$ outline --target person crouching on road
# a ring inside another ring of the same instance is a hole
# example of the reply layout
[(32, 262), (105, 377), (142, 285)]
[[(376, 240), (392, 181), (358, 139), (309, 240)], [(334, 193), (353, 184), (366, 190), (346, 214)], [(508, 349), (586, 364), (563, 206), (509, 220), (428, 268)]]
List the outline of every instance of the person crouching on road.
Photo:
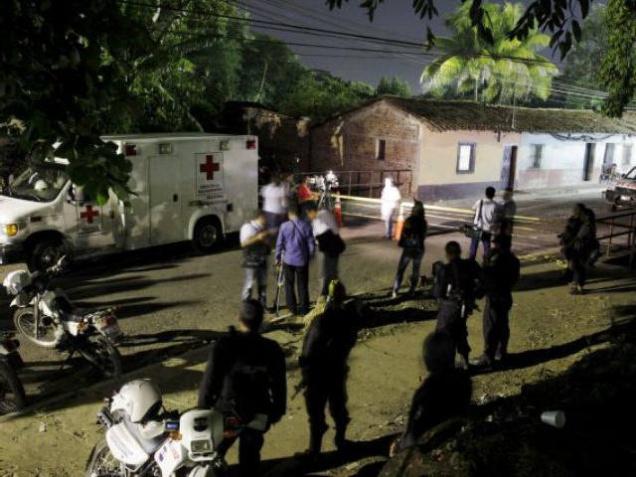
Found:
[(448, 333), (455, 343), (455, 348), (459, 356), (458, 367), (468, 369), (470, 348), (468, 341), (467, 318), (474, 311), (477, 289), (481, 276), (481, 268), (473, 259), (461, 259), (461, 247), (456, 241), (447, 242), (445, 247), (446, 259), (446, 265), (439, 262), (434, 263), (434, 280), (433, 295), (438, 299), (439, 307), (437, 318), (436, 330)]
[(330, 412), (335, 424), (335, 444), (338, 450), (343, 450), (346, 446), (346, 430), (350, 420), (347, 408), (347, 398), (346, 383), (349, 369), (347, 363), (350, 352), (357, 340), (358, 318), (357, 312), (353, 308), (345, 306), (346, 292), (344, 285), (339, 280), (330, 281), (327, 305), (323, 314), (314, 319), (306, 333), (299, 363), (302, 373), (302, 381), (300, 388), (305, 387), (305, 398), (310, 427), (310, 443), (308, 453), (314, 457), (321, 452), (323, 434), (328, 428), (325, 421), (325, 406), (329, 405)]
[(261, 211), (258, 211), (254, 214), (253, 219), (243, 225), (240, 230), (240, 242), (244, 257), (243, 262), (243, 266), (245, 269), (245, 280), (242, 292), (242, 301), (252, 298), (252, 289), (256, 287), (260, 303), (265, 307), (267, 302), (266, 295), (267, 285), (268, 261), (268, 257), (271, 251), (270, 240), (270, 233), (267, 229), (267, 221), (265, 213)]
[[(315, 252), (315, 242), (311, 225), (306, 221), (299, 218), (296, 206), (292, 205), (289, 211), (289, 220), (281, 225), (276, 245), (276, 264), (283, 267), (283, 272), (287, 305), (290, 313), (294, 315), (306, 315), (309, 311), (309, 291), (308, 287), (309, 263)], [(298, 301), (296, 294), (296, 287), (298, 291)]]
[(484, 262), (483, 271), (483, 285), (486, 300), (483, 315), (483, 331), (485, 346), (484, 354), (477, 360), (470, 364), (479, 367), (488, 368), (492, 366), (495, 361), (503, 362), (506, 358), (510, 334), (509, 321), (509, 314), (513, 304), (512, 289), (519, 279), (520, 273), (520, 262), (511, 250), (511, 237), (506, 235), (499, 235), (493, 241), (493, 247)]
[(335, 218), (331, 211), (325, 208), (318, 209), (316, 202), (313, 201), (306, 204), (305, 209), (308, 218), (311, 222), (314, 236), (318, 244), (318, 248), (321, 254), (321, 278), (322, 282), (321, 295), (325, 297), (328, 295), (329, 284), (333, 280), (338, 278), (338, 269), (339, 257), (345, 251), (346, 246), (339, 234), (339, 229)]
[(411, 406), (406, 431), (392, 444), (390, 452), (391, 457), (404, 450), (414, 446), (424, 433), (447, 420), (466, 414), (469, 408), (472, 394), (472, 385), (471, 380), (467, 372), (455, 368), (454, 364), (455, 348), (453, 340), (449, 335), (444, 332), (437, 331), (430, 334), (423, 343), (423, 361), (430, 374), (422, 383), (414, 395)]
[[(238, 329), (230, 328), (229, 335), (221, 338), (213, 346), (200, 388), (198, 402), (198, 407), (202, 409), (214, 408), (227, 418), (238, 419), (242, 428), (238, 435), (239, 443), (239, 472), (241, 477), (254, 477), (259, 476), (260, 454), (264, 441), (264, 434), (270, 426), (280, 421), (286, 411), (287, 386), (285, 357), (281, 348), (276, 342), (260, 336), (259, 332), (263, 319), (263, 307), (257, 300), (248, 300), (242, 303)], [(235, 441), (236, 437), (222, 443), (218, 451), (224, 454)]]
[(396, 297), (401, 286), (404, 274), (410, 262), (412, 262), (412, 271), (411, 275), (409, 293), (414, 294), (420, 280), (420, 271), (425, 249), (424, 244), (427, 232), (427, 222), (425, 219), (425, 211), (423, 203), (419, 201), (415, 201), (411, 214), (405, 221), (398, 245), (403, 249), (393, 287), (392, 298)]

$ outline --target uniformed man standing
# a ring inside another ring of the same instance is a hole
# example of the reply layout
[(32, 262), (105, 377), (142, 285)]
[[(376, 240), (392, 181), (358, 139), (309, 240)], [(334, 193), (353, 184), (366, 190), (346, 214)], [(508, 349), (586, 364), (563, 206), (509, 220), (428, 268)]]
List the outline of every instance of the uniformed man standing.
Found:
[(310, 444), (308, 453), (315, 457), (321, 450), (323, 436), (327, 429), (325, 418), (325, 409), (328, 404), (336, 428), (335, 445), (341, 451), (346, 445), (346, 430), (350, 420), (347, 408), (347, 398), (346, 383), (349, 369), (347, 363), (350, 352), (356, 342), (358, 325), (357, 312), (351, 307), (345, 306), (346, 290), (340, 281), (334, 279), (330, 284), (327, 305), (323, 314), (314, 319), (306, 334), (299, 363), (302, 371), (302, 382), (301, 386), (305, 386), (305, 398), (310, 427)]
[[(259, 330), (263, 320), (263, 308), (259, 301), (253, 300), (243, 302), (239, 318), (239, 330), (231, 328), (229, 335), (218, 340), (213, 346), (199, 393), (198, 407), (202, 409), (214, 408), (226, 417), (238, 420), (243, 427), (239, 435), (239, 468), (241, 477), (254, 477), (259, 476), (260, 454), (264, 441), (264, 433), (282, 418), (286, 411), (286, 394), (287, 390), (285, 357), (280, 347), (276, 342), (260, 336)], [(220, 452), (226, 452), (235, 440), (224, 442)]]
[(477, 289), (481, 274), (481, 270), (479, 266), (473, 259), (461, 259), (461, 248), (458, 242), (452, 241), (447, 243), (445, 247), (446, 259), (446, 265), (438, 262), (434, 266), (435, 281), (433, 293), (439, 302), (436, 330), (445, 332), (453, 339), (458, 357), (458, 367), (468, 369), (470, 347), (468, 343), (467, 319), (474, 309)]
[(504, 235), (498, 235), (493, 242), (493, 248), (483, 264), (483, 286), (485, 293), (485, 305), (483, 313), (483, 330), (485, 346), (484, 353), (478, 360), (470, 363), (474, 366), (488, 368), (496, 361), (503, 361), (506, 357), (510, 334), (509, 323), (509, 313), (513, 305), (512, 289), (519, 279), (520, 273), (520, 262), (511, 250), (511, 237)]

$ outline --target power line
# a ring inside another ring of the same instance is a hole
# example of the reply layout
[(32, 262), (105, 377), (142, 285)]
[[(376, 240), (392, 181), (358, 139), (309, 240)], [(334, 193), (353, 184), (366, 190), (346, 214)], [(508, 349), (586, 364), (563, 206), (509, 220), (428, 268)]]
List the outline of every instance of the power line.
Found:
[[(170, 11), (174, 11), (196, 15), (203, 15), (227, 19), (233, 21), (252, 23), (259, 25), (269, 26), (280, 31), (298, 32), (298, 34), (321, 33), (329, 35), (335, 35), (339, 37), (352, 38), (377, 42), (381, 42), (389, 45), (421, 49), (425, 46), (416, 42), (406, 41), (367, 35), (354, 34), (333, 30), (294, 25), (282, 22), (275, 22), (245, 18), (232, 15), (219, 14), (208, 10), (194, 9), (188, 9), (164, 6), (163, 9)], [(505, 59), (521, 63), (530, 64), (545, 64), (554, 65), (546, 59), (533, 59), (503, 55), (495, 55), (483, 53), (479, 53), (470, 56), (489, 58), (494, 60)], [(118, 0), (119, 3), (137, 6), (156, 10), (157, 6), (132, 0)]]

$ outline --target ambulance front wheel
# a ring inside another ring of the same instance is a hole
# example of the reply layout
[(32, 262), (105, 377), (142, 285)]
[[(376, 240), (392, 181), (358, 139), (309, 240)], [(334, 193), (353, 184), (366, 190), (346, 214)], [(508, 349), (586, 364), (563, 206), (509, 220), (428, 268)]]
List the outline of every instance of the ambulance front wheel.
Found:
[(193, 245), (195, 250), (200, 253), (209, 253), (216, 249), (222, 238), (220, 223), (215, 218), (204, 218), (198, 222), (195, 228), (193, 238)]
[(66, 252), (64, 244), (61, 239), (53, 238), (46, 238), (35, 243), (31, 250), (28, 262), (28, 266), (31, 271), (45, 270), (50, 267), (56, 264), (59, 260)]

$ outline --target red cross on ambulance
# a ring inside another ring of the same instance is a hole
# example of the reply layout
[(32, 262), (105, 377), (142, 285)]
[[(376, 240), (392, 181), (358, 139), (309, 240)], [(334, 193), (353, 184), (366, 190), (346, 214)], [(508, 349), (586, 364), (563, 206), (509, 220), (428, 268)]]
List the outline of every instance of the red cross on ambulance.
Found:
[(200, 165), (200, 172), (206, 174), (206, 180), (214, 180), (214, 173), (220, 171), (220, 164), (215, 162), (212, 155), (206, 155), (205, 162)]
[(99, 211), (93, 209), (92, 205), (86, 205), (86, 210), (80, 213), (80, 218), (85, 219), (87, 223), (91, 224), (95, 221), (93, 219), (98, 216), (99, 216)]

